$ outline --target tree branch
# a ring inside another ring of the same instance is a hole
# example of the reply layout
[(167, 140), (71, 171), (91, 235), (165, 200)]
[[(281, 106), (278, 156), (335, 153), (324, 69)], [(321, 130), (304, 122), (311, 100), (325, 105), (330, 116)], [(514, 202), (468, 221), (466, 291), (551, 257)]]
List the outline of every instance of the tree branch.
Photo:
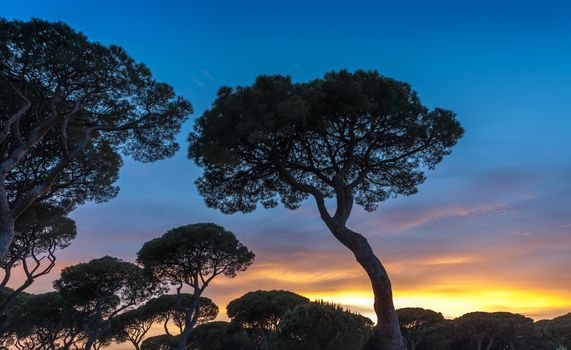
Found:
[(298, 182), (285, 168), (283, 164), (279, 159), (279, 157), (273, 151), (270, 155), (273, 164), (286, 181), (295, 189), (301, 192), (311, 194), (314, 198), (318, 207), (318, 209), (323, 220), (330, 220), (331, 217), (325, 205), (324, 197), (321, 193), (316, 187)]

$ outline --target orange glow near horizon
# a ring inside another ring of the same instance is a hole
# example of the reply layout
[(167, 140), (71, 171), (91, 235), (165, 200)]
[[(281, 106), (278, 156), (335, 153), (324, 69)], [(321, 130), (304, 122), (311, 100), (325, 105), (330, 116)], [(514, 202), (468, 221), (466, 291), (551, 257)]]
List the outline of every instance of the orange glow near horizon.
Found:
[[(438, 285), (421, 290), (409, 289), (395, 291), (394, 302), (396, 308), (409, 307), (421, 307), (431, 309), (440, 312), (447, 318), (451, 319), (473, 311), (505, 311), (523, 314), (536, 320), (555, 317), (571, 311), (571, 293), (535, 290), (521, 290), (516, 287), (498, 286), (482, 287), (482, 284), (474, 283), (465, 290), (451, 286)], [(334, 292), (304, 291), (300, 290), (296, 291), (312, 300), (321, 300), (336, 303), (376, 321), (375, 315), (372, 307), (373, 299), (372, 292), (367, 289), (367, 284)], [(220, 313), (217, 320), (228, 320), (224, 306), (231, 300), (241, 295), (221, 295), (212, 298), (220, 307)], [(162, 325), (154, 325), (148, 336), (163, 334), (164, 332)], [(215, 295), (220, 292), (219, 288), (215, 287)], [(450, 286), (450, 292), (442, 291)], [(272, 281), (277, 277), (272, 273)], [(115, 349), (121, 349), (120, 345)]]
[[(494, 251), (488, 250), (489, 256), (474, 256), (467, 254), (427, 254), (413, 258), (387, 259), (386, 266), (394, 286), (394, 303), (396, 308), (409, 307), (422, 307), (440, 312), (447, 318), (454, 318), (466, 313), (476, 311), (504, 311), (523, 314), (536, 320), (555, 317), (571, 312), (571, 292), (564, 281), (551, 278), (540, 269), (536, 271), (522, 268), (512, 269), (502, 269), (503, 265), (494, 259)], [(339, 304), (376, 321), (373, 309), (373, 296), (367, 276), (348, 252), (340, 251), (317, 251), (295, 252), (285, 257), (279, 257), (271, 254), (259, 255), (259, 260), (246, 271), (231, 279), (219, 277), (209, 286), (204, 295), (212, 299), (220, 308), (219, 320), (228, 320), (225, 307), (230, 301), (250, 291), (280, 289), (293, 291), (314, 300), (322, 300)], [(38, 280), (29, 291), (35, 293), (51, 290), (51, 284), (64, 266), (74, 265), (75, 261), (60, 261), (52, 274)], [(164, 334), (163, 325), (154, 325), (148, 336)], [(111, 347), (116, 350), (129, 348), (129, 344), (118, 344)], [(17, 282), (22, 276), (15, 275), (13, 281)]]
[[(552, 246), (537, 238), (527, 237), (523, 240), (490, 247), (456, 251), (418, 250), (405, 253), (398, 251), (387, 254), (378, 253), (383, 259), (394, 287), (394, 303), (396, 308), (409, 307), (420, 307), (440, 312), (447, 318), (451, 319), (472, 311), (504, 311), (523, 314), (536, 320), (559, 316), (571, 312), (571, 290), (565, 266), (534, 261), (534, 255), (568, 243), (571, 235), (563, 232), (553, 237)], [(250, 291), (280, 289), (292, 291), (305, 296), (312, 300), (321, 300), (336, 303), (376, 321), (373, 309), (373, 296), (367, 276), (350, 253), (341, 247), (324, 249), (287, 250), (279, 251), (257, 249), (257, 260), (249, 269), (230, 279), (221, 276), (213, 281), (204, 294), (216, 303), (220, 310), (218, 320), (228, 320), (225, 308), (230, 301)], [(80, 262), (61, 259), (50, 275), (39, 279), (27, 292), (41, 293), (52, 289), (52, 281), (57, 278), (62, 268)], [(148, 336), (164, 334), (163, 325), (154, 325)], [(116, 350), (129, 348), (127, 343), (111, 347)], [(21, 274), (16, 273), (13, 279), (14, 283), (22, 280)], [(544, 271), (558, 271), (557, 274)]]
[[(571, 293), (561, 294), (539, 291), (527, 291), (489, 287), (485, 289), (467, 291), (463, 292), (459, 290), (451, 293), (413, 290), (395, 292), (394, 303), (396, 308), (413, 307), (421, 307), (430, 309), (440, 312), (447, 318), (451, 319), (472, 311), (484, 311), (488, 312), (503, 311), (523, 314), (537, 320), (546, 317), (554, 317), (560, 315), (559, 311), (564, 309), (571, 310)], [(375, 321), (376, 317), (372, 308), (373, 296), (372, 291), (362, 290), (346, 291), (333, 294), (309, 293), (303, 294), (313, 300), (323, 300), (343, 305), (368, 317)]]
[[(387, 264), (394, 286), (394, 303), (396, 308), (409, 307), (422, 307), (441, 312), (446, 318), (454, 318), (471, 311), (505, 311), (524, 314), (537, 320), (543, 318), (551, 318), (571, 311), (571, 291), (556, 288), (552, 285), (546, 285), (542, 288), (534, 288), (526, 285), (510, 284), (498, 276), (493, 276), (492, 271), (481, 271), (476, 275), (460, 277), (454, 273), (448, 277), (445, 273), (433, 276), (430, 281), (403, 281), (403, 275), (420, 262), (410, 262)], [(289, 265), (261, 261), (234, 279), (219, 278), (205, 291), (205, 295), (213, 299), (220, 309), (219, 320), (226, 320), (225, 307), (230, 301), (249, 291), (279, 289), (290, 290), (305, 296), (312, 300), (322, 300), (339, 304), (375, 320), (373, 309), (373, 294), (365, 274), (354, 261), (342, 261), (345, 257), (337, 261), (332, 261), (336, 269), (332, 271), (328, 265), (314, 266), (304, 269), (300, 267), (308, 262), (302, 260), (294, 261)], [(465, 265), (477, 261), (467, 256), (451, 255), (439, 257), (428, 258), (420, 265), (430, 268), (452, 265), (453, 270), (461, 269)], [(52, 290), (51, 284), (62, 267), (74, 264), (67, 261), (58, 263), (52, 274), (38, 280), (27, 292), (38, 293)], [(15, 285), (24, 278), (17, 271), (12, 280)], [(328, 260), (332, 257), (321, 252), (313, 255)], [(333, 260), (339, 259), (334, 255)]]

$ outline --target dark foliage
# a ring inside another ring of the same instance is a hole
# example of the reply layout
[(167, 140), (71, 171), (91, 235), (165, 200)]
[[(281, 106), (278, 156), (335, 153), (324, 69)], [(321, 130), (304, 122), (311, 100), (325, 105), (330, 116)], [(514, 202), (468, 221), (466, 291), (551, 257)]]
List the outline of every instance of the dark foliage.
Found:
[(272, 340), (272, 348), (278, 349), (321, 350), (360, 350), (370, 338), (373, 328), (372, 320), (362, 316), (345, 310), (339, 306), (320, 302), (313, 302), (301, 304), (286, 313), (280, 326)]
[(88, 200), (105, 201), (116, 196), (118, 189), (113, 183), (117, 180), (122, 154), (140, 161), (148, 162), (172, 156), (178, 148), (175, 137), (192, 109), (190, 103), (175, 94), (172, 87), (154, 80), (150, 71), (144, 64), (137, 63), (122, 48), (113, 45), (105, 46), (88, 40), (85, 35), (60, 22), (56, 23), (33, 19), (28, 22), (0, 20), (0, 140), (0, 256), (4, 256), (14, 236), (13, 222), (37, 201), (47, 201), (70, 209)]
[(137, 261), (143, 265), (146, 273), (154, 278), (176, 286), (177, 294), (181, 293), (182, 288), (186, 285), (192, 288), (192, 301), (184, 311), (184, 325), (179, 340), (178, 350), (184, 350), (190, 332), (197, 322), (200, 316), (200, 307), (199, 298), (212, 280), (220, 274), (230, 278), (236, 277), (237, 273), (245, 270), (253, 263), (254, 254), (238, 241), (232, 232), (227, 231), (222, 227), (209, 222), (178, 227), (167, 232), (162, 236), (145, 243), (138, 253)]
[(6, 287), (10, 280), (13, 272), (16, 268), (27, 277), (22, 284), (16, 287), (11, 294), (0, 297), (0, 315), (4, 314), (15, 297), (29, 287), (36, 279), (49, 273), (55, 265), (56, 258), (55, 251), (66, 248), (76, 236), (76, 226), (74, 221), (67, 216), (67, 212), (63, 208), (44, 203), (37, 203), (17, 219), (15, 227), (16, 234), (4, 259), (0, 264), (4, 274), (0, 287)]
[(85, 345), (85, 350), (90, 350), (96, 340), (106, 340), (111, 327), (113, 318), (125, 311), (145, 301), (152, 296), (164, 291), (163, 287), (155, 280), (148, 278), (139, 266), (112, 257), (106, 256), (102, 258), (92, 260), (87, 263), (82, 263), (68, 267), (62, 270), (60, 279), (54, 281), (54, 286), (69, 303), (79, 312), (84, 315), (85, 321), (83, 327), (87, 336), (87, 341)]
[(267, 291), (257, 290), (259, 291), (249, 292), (237, 299), (231, 301), (227, 306), (227, 315), (231, 318), (232, 323), (247, 331), (250, 336), (255, 339), (261, 348), (267, 348), (268, 335), (277, 330), (286, 312), (294, 308), (300, 304), (308, 303), (309, 299), (297, 294), (288, 291), (278, 290)]
[(196, 183), (207, 204), (228, 213), (253, 211), (258, 203), (266, 207), (274, 207), (280, 199), (287, 208), (297, 208), (302, 200), (318, 191), (325, 198), (335, 196), (339, 182), (350, 188), (357, 203), (372, 211), (380, 201), (399, 194), (409, 195), (416, 192), (416, 186), (424, 180), (423, 169), (435, 167), (464, 133), (452, 112), (440, 109), (430, 111), (421, 104), (416, 94), (408, 84), (383, 77), (375, 72), (358, 71), (354, 73), (342, 71), (325, 74), (324, 78), (305, 83), (294, 84), (288, 76), (259, 76), (251, 87), (220, 88), (214, 105), (196, 120), (195, 131), (189, 135), (189, 156), (206, 171)]
[(420, 308), (404, 308), (402, 309), (398, 309), (397, 312), (403, 335), (407, 341), (408, 346), (411, 350), (415, 350), (421, 342), (431, 335), (437, 333), (440, 329), (439, 324), (445, 321), (443, 315), (434, 311)]
[(244, 331), (234, 327), (228, 322), (216, 321), (203, 324), (193, 329), (189, 336), (189, 350), (256, 350), (256, 346), (252, 342)]
[[(171, 335), (168, 326), (171, 323), (177, 327), (180, 333), (182, 333), (185, 325), (185, 318), (187, 310), (194, 304), (194, 298), (193, 294), (181, 293), (176, 295), (165, 295), (149, 300), (145, 305), (141, 307), (141, 311), (145, 314), (152, 315), (157, 323), (162, 323), (164, 330), (167, 335)], [(212, 302), (212, 300), (206, 297), (199, 297), (199, 313), (196, 321), (196, 325), (200, 325), (212, 321), (218, 316), (219, 310), (218, 306)]]
[(170, 335), (160, 335), (158, 336), (154, 336), (147, 339), (143, 341), (141, 346), (141, 350), (175, 350), (178, 345), (178, 341), (177, 337)]
[(16, 347), (29, 347), (33, 344), (39, 349), (66, 349), (74, 345), (80, 344), (85, 338), (82, 325), (85, 320), (82, 314), (76, 311), (69, 302), (57, 292), (34, 295), (21, 294), (14, 303), (14, 307), (8, 312), (3, 329), (4, 333), (14, 337)]

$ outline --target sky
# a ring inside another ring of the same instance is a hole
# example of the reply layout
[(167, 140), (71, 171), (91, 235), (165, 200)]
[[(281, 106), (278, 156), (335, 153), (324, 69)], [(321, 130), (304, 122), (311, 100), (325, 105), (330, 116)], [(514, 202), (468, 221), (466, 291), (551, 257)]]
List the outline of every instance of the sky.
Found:
[(474, 310), (519, 312), (538, 320), (571, 312), (571, 102), (571, 5), (564, 1), (259, 1), (102, 1), (1, 1), (0, 17), (25, 20), (35, 17), (66, 22), (95, 41), (122, 46), (133, 58), (148, 65), (157, 79), (173, 85), (178, 93), (191, 101), (195, 111), (179, 136), (181, 150), (171, 159), (145, 165), (126, 159), (118, 184), (122, 191), (109, 203), (83, 205), (72, 214), (78, 225), (78, 237), (69, 248), (59, 253), (57, 269), (31, 286), (30, 292), (47, 292), (63, 267), (109, 254), (132, 262), (143, 243), (179, 225), (209, 221), (223, 225), (256, 254), (256, 264), (233, 279), (218, 278), (204, 293), (220, 306), (222, 320), (226, 303), (253, 289), (286, 289), (317, 299), (335, 301), (373, 318), (370, 284), (350, 253), (326, 230), (310, 200), (295, 212), (281, 208), (227, 216), (206, 207), (193, 184), (202, 171), (186, 157), (186, 139), (195, 118), (211, 105), (220, 86), (250, 85), (259, 74), (285, 74), (300, 82), (320, 77), (326, 72), (343, 68), (377, 70), (383, 75), (410, 83), (427, 106), (454, 110), (466, 133), (453, 151), (428, 177), (415, 196), (390, 199), (371, 214), (357, 208), (350, 221), (350, 227), (366, 236), (392, 277), (396, 307), (417, 306), (436, 310), (451, 318)]

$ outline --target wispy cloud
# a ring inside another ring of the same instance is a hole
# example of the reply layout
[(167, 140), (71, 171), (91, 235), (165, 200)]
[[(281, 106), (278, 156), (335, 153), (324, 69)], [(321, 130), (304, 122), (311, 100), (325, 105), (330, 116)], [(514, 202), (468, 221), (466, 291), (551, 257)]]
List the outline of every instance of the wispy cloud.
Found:
[[(449, 205), (437, 207), (401, 208), (384, 213), (368, 220), (358, 226), (362, 229), (368, 231), (374, 229), (378, 232), (387, 233), (399, 233), (437, 220), (455, 217), (464, 217), (464, 218), (481, 215), (496, 214), (503, 214), (514, 211), (512, 207), (506, 205), (493, 203), (491, 204), (461, 205)], [(358, 218), (362, 219), (366, 215), (371, 215), (367, 213), (360, 213)]]
[(201, 88), (204, 88), (205, 86), (205, 85), (201, 80), (196, 77), (193, 76), (192, 79), (195, 84)]
[(210, 80), (212, 82), (216, 82), (216, 78), (207, 70), (206, 69), (202, 71), (203, 76)]

